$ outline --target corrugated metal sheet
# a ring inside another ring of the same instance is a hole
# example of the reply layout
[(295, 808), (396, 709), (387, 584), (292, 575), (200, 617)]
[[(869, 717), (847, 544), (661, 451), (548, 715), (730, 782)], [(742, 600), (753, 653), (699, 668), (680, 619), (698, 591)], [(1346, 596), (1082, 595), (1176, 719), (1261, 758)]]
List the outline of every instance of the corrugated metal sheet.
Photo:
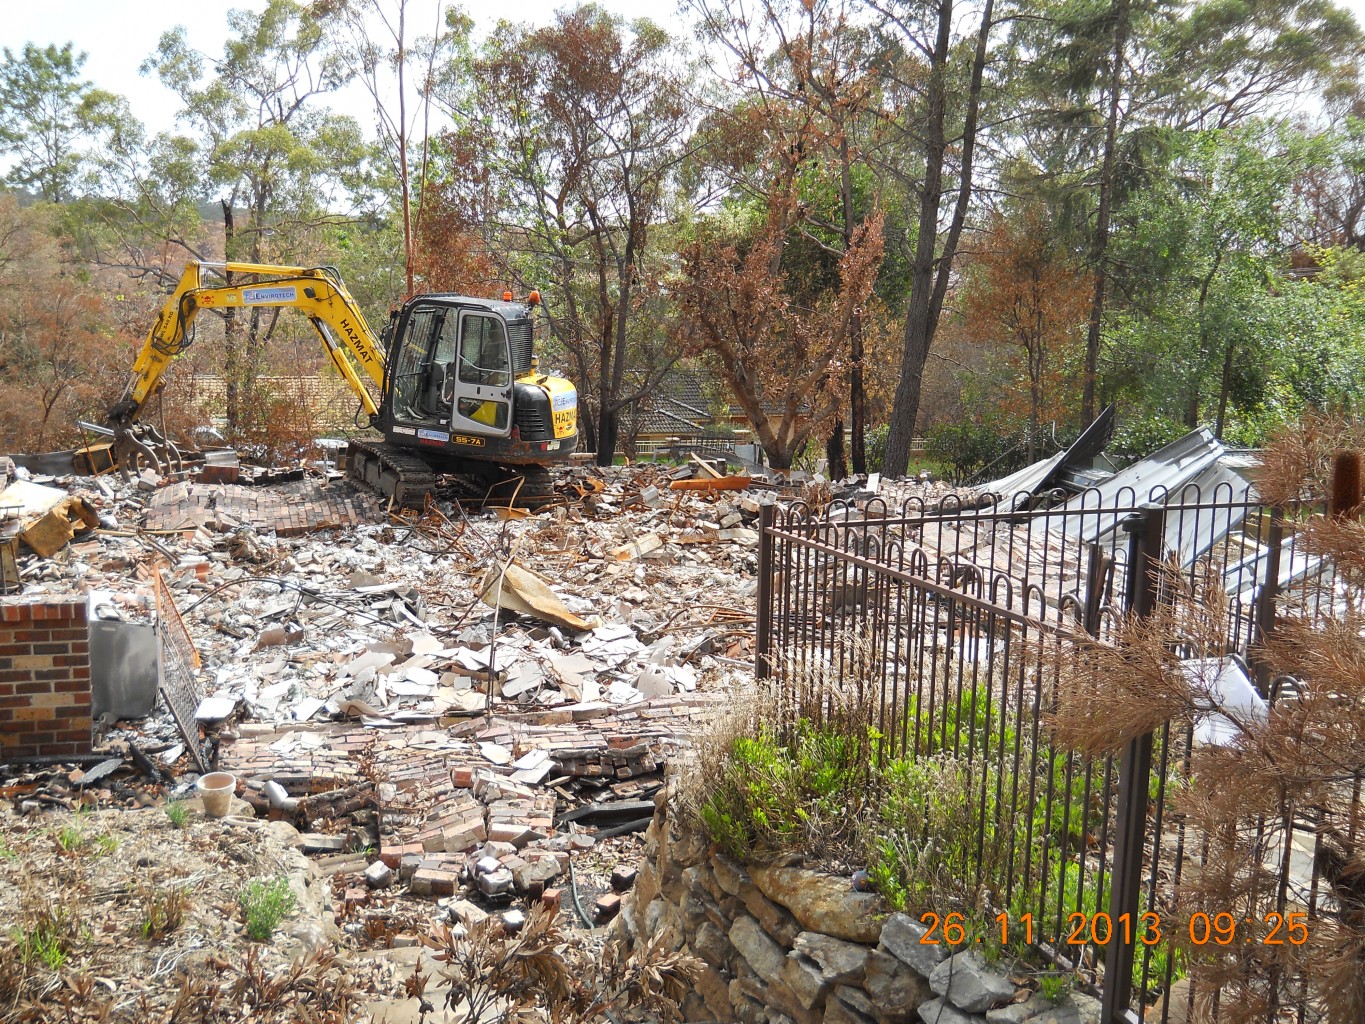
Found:
[(1060, 528), (1066, 535), (1086, 542), (1104, 539), (1119, 529), (1127, 512), (1099, 512), (1100, 509), (1124, 509), (1148, 503), (1181, 505), (1219, 501), (1222, 507), (1203, 511), (1199, 516), (1177, 515), (1169, 516), (1165, 539), (1170, 550), (1179, 552), (1182, 564), (1187, 566), (1224, 537), (1246, 517), (1246, 507), (1242, 502), (1250, 484), (1222, 461), (1227, 449), (1203, 427), (1168, 445), (1063, 504), (1060, 510), (1077, 512), (1060, 520)]

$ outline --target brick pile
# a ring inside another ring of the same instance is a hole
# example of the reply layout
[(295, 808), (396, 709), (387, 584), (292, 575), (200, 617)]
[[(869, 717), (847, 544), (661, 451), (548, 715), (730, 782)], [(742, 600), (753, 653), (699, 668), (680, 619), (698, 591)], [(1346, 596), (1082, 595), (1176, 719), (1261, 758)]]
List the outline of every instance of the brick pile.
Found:
[(370, 516), (361, 506), (362, 499), (354, 495), (326, 491), (314, 483), (268, 490), (236, 484), (207, 484), (181, 481), (161, 488), (151, 494), (144, 521), (145, 529), (157, 531), (193, 531), (212, 522), (223, 526), (250, 525), (263, 532), (273, 531), (280, 537), (300, 536), (315, 531), (348, 528), (368, 520)]
[(87, 607), (84, 599), (48, 599), (42, 600), (19, 600), (0, 603), (0, 761), (22, 757), (89, 753), (91, 746), (91, 693)]
[[(661, 784), (665, 763), (685, 749), (699, 717), (713, 714), (724, 695), (693, 693), (662, 698), (628, 708), (583, 705), (459, 722), (452, 726), (414, 725), (378, 730), (348, 724), (279, 732), (249, 724), (240, 739), (223, 747), (221, 766), (256, 788), (273, 779), (295, 795), (359, 782), (361, 759), (372, 761), (384, 774), (378, 788), (380, 858), (415, 894), (437, 898), (455, 896), (464, 877), (475, 877), (484, 895), (493, 896), (515, 886), (518, 891), (538, 891), (565, 869), (567, 835), (555, 835), (556, 798), (575, 799), (569, 788), (586, 787), (576, 799), (636, 798)], [(527, 774), (510, 761), (543, 750), (542, 770)], [(505, 871), (478, 872), (473, 869), (492, 849)]]

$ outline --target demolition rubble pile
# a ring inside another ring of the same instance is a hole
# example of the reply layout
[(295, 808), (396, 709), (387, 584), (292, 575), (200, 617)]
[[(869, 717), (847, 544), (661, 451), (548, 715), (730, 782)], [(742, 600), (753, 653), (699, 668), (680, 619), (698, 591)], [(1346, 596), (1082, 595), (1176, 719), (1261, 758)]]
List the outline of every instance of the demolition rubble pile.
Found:
[[(384, 890), (441, 900), (442, 912), (467, 922), (479, 912), (461, 893), (495, 905), (517, 894), (542, 897), (566, 876), (571, 851), (645, 827), (666, 770), (705, 716), (744, 686), (752, 667), (759, 515), (763, 504), (835, 497), (829, 485), (794, 487), (735, 477), (697, 459), (691, 466), (572, 470), (560, 484), (573, 500), (536, 512), (479, 510), (445, 502), (398, 513), (342, 481), (313, 476), (262, 485), (101, 477), (16, 480), (0, 498), (21, 487), (10, 521), (7, 592), (91, 596), (91, 621), (146, 622), (161, 613), (163, 634), (183, 633), (194, 646), (189, 653), (161, 648), (162, 668), (174, 656), (193, 682), (192, 735), (182, 715), (100, 723), (107, 750), (133, 749), (188, 785), (201, 729), (209, 740), (203, 765), (233, 774), (237, 812), (288, 822), (299, 830), (299, 847), (355, 872), (343, 887), (349, 916)], [(891, 508), (910, 493), (935, 494), (935, 484), (880, 487)], [(36, 519), (55, 517), (46, 548), (21, 541)], [(599, 916), (615, 912), (606, 897)]]

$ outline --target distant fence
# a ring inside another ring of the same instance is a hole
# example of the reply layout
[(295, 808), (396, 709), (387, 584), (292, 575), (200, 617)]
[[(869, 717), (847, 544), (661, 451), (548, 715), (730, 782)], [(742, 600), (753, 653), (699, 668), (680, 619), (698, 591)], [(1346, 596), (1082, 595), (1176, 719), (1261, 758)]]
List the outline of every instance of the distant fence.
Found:
[[(1290, 604), (1316, 611), (1330, 567), (1304, 551), (1292, 524), (1301, 511), (1261, 507), (1252, 493), (1223, 484), (1212, 491), (1085, 493), (1054, 509), (1031, 511), (1031, 496), (980, 508), (913, 501), (896, 510), (875, 499), (862, 510), (837, 503), (817, 516), (803, 505), (762, 510), (756, 671), (777, 681), (785, 720), (821, 717), (852, 697), (871, 711), (880, 757), (915, 760), (947, 752), (964, 762), (975, 816), (963, 882), (1015, 922), (1030, 913), (1037, 946), (1054, 961), (1080, 973), (1103, 996), (1103, 1024), (1185, 1021), (1197, 993), (1172, 989), (1180, 956), (1169, 945), (1139, 943), (1143, 914), (1161, 915), (1171, 905), (1187, 865), (1209, 854), (1209, 839), (1190, 828), (1168, 798), (1193, 743), (1192, 728), (1166, 726), (1129, 744), (1120, 756), (1091, 760), (1050, 745), (1044, 720), (1056, 690), (1059, 659), (1090, 645), (1113, 645), (1119, 613), (1152, 614), (1158, 600), (1172, 600), (1171, 575), (1226, 596), (1226, 652), (1242, 657), (1265, 697), (1278, 700), (1282, 686), (1256, 658), (1256, 643), (1274, 628), (1276, 610)], [(1317, 872), (1317, 816), (1314, 808), (1294, 808), (1282, 821), (1264, 822), (1264, 862), (1274, 874), (1276, 911), (1302, 911), (1311, 923), (1332, 909)], [(1099, 912), (1129, 924), (1129, 938), (1096, 936), (1092, 924)], [(1289, 1019), (1312, 1020), (1309, 996), (1300, 989)], [(1080, 943), (1065, 941), (1075, 913), (1091, 923)], [(1265, 1020), (1283, 1020), (1286, 1006), (1277, 1000)], [(1274, 997), (1294, 990), (1293, 979), (1280, 979)]]

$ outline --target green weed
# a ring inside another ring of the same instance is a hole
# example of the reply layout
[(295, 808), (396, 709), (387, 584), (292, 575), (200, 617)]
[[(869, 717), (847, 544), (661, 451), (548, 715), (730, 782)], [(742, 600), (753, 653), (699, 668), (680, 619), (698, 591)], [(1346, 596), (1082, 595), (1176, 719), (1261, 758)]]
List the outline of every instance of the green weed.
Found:
[(11, 936), (16, 946), (20, 960), (25, 966), (40, 962), (53, 971), (59, 971), (66, 963), (69, 956), (65, 940), (66, 922), (61, 913), (55, 910), (49, 910), (33, 920), (25, 927), (12, 929)]
[(67, 853), (78, 853), (86, 844), (86, 838), (82, 829), (77, 824), (65, 825), (55, 833), (57, 844), (61, 851)]
[(120, 846), (120, 841), (115, 837), (108, 834), (102, 834), (96, 838), (99, 856), (109, 856), (116, 852)]
[(184, 801), (171, 801), (166, 804), (164, 808), (165, 813), (172, 827), (176, 829), (184, 829), (191, 819), (191, 812)]
[(154, 940), (159, 939), (176, 930), (182, 923), (190, 902), (189, 895), (185, 888), (177, 886), (162, 887), (147, 885), (140, 888), (139, 893), (141, 908), (139, 931), (143, 938)]
[(0, 840), (0, 861), (15, 862), (19, 859), (19, 854), (6, 843)]
[(277, 877), (269, 881), (255, 880), (239, 894), (239, 903), (246, 920), (248, 937), (255, 941), (268, 941), (282, 921), (297, 909), (297, 899), (285, 878)]
[(1046, 999), (1053, 1003), (1058, 1003), (1068, 995), (1073, 985), (1073, 980), (1071, 976), (1066, 974), (1048, 974), (1039, 978), (1039, 992)]

